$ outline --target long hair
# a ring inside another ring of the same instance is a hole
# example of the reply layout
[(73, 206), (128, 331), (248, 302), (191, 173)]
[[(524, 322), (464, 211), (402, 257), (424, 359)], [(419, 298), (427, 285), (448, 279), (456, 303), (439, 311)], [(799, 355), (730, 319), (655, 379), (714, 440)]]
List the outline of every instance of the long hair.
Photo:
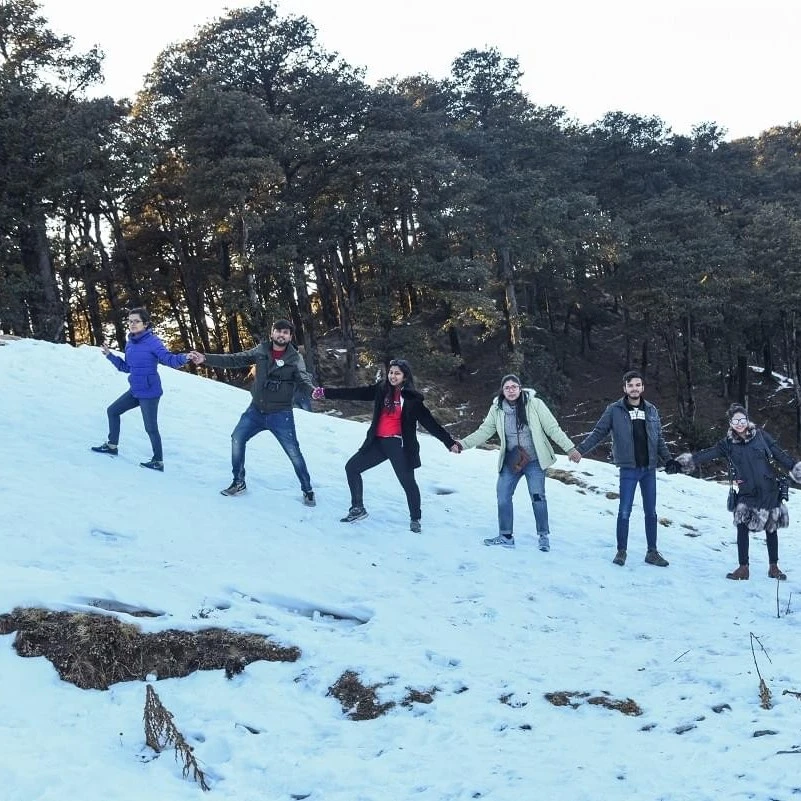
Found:
[[(513, 406), (515, 407), (517, 427), (522, 428), (528, 424), (526, 412), (526, 405), (528, 397), (528, 393), (521, 388), (521, 391)], [(505, 397), (502, 388), (497, 397), (497, 404), (500, 409), (504, 401), (509, 402)]]
[[(411, 367), (408, 361), (401, 359), (394, 359), (389, 362), (388, 367), (397, 367), (402, 371), (404, 378), (403, 388), (417, 392)], [(388, 402), (394, 393), (394, 389), (388, 379), (388, 370), (387, 375), (384, 380), (383, 385), (385, 398)]]

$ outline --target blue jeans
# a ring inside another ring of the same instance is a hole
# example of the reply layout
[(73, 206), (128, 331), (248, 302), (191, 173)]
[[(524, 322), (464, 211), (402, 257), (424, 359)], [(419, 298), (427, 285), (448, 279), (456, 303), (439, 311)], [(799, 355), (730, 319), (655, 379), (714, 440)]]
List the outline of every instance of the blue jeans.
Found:
[(548, 511), (545, 490), (545, 474), (535, 456), (520, 472), (515, 472), (513, 466), (517, 460), (518, 448), (512, 448), (505, 456), (503, 468), (499, 474), (496, 486), (499, 534), (507, 536), (513, 535), (513, 496), (519, 480), (525, 476), (535, 518), (537, 533), (541, 535), (549, 535)]
[(644, 514), (647, 550), (655, 550), (657, 541), (656, 486), (656, 468), (620, 468), (619, 484), (620, 490), (619, 508), (617, 520), (617, 549), (626, 551), (629, 529), (629, 521), (636, 489), (639, 483)]
[(129, 390), (112, 403), (107, 409), (109, 424), (108, 443), (118, 444), (119, 440), (121, 424), (121, 415), (139, 406), (141, 411), (145, 430), (150, 439), (153, 453), (153, 459), (157, 461), (163, 461), (162, 443), (157, 423), (157, 414), (160, 397), (137, 399)]
[(232, 434), (232, 466), (234, 480), (245, 481), (245, 459), (246, 443), (255, 435), (266, 430), (272, 433), (288, 457), (300, 482), (302, 491), (306, 492), (312, 489), (309, 473), (297, 439), (293, 413), (291, 409), (263, 414), (251, 404), (241, 417)]

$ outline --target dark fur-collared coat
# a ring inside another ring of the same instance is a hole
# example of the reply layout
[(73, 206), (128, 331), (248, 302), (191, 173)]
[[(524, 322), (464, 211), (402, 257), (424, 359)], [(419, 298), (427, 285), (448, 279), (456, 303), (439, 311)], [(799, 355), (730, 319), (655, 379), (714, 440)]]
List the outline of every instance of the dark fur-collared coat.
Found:
[(784, 467), (796, 483), (801, 483), (801, 462), (796, 463), (788, 453), (781, 449), (771, 435), (749, 422), (745, 435), (741, 437), (730, 428), (724, 438), (710, 448), (694, 453), (681, 454), (677, 459), (685, 473), (692, 472), (696, 466), (718, 459), (730, 460), (738, 492), (738, 499), (734, 514), (734, 525), (743, 523), (752, 531), (764, 530), (769, 532), (789, 526), (789, 517), (786, 505), (778, 498), (776, 472), (772, 460)]

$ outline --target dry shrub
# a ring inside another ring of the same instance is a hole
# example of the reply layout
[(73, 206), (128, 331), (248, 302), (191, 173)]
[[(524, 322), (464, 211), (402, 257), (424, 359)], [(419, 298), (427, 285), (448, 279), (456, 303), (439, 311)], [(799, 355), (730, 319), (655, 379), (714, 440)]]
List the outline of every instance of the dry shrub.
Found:
[(759, 687), (760, 707), (767, 710), (772, 709), (772, 694), (764, 679), (760, 677)]
[(10, 614), (0, 615), (0, 633), (18, 632), (13, 645), (20, 657), (44, 656), (53, 664), (61, 678), (83, 689), (106, 689), (115, 682), (144, 679), (154, 673), (159, 679), (184, 677), (198, 670), (224, 669), (229, 678), (244, 669), (246, 665), (258, 660), (295, 662), (300, 656), (300, 650), (294, 646), (286, 647), (278, 645), (259, 635), (235, 633), (222, 629), (208, 629), (196, 632), (186, 632), (172, 629), (153, 634), (143, 633), (135, 626), (109, 616), (80, 613), (56, 612), (40, 609), (16, 609)]
[(345, 671), (334, 684), (329, 687), (327, 695), (336, 698), (340, 703), (345, 714), (352, 720), (370, 720), (378, 718), (395, 706), (394, 702), (379, 703), (377, 697), (376, 690), (385, 685), (379, 684), (366, 686), (361, 683), (358, 674), (352, 671)]
[(172, 714), (164, 706), (154, 689), (149, 684), (146, 689), (146, 698), (144, 712), (144, 722), (146, 744), (155, 751), (159, 752), (171, 745), (175, 748), (176, 759), (182, 762), (182, 774), (185, 779), (191, 774), (194, 781), (198, 782), (202, 790), (206, 791), (210, 789), (205, 779), (205, 775), (198, 765), (192, 749), (174, 723)]

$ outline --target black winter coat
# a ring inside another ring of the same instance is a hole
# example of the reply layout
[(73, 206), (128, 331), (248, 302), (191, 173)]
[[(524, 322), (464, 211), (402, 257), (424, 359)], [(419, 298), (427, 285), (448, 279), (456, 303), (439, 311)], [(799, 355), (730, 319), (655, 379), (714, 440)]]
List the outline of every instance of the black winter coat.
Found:
[[(420, 449), (417, 437), (417, 424), (419, 423), (449, 449), (456, 443), (451, 436), (435, 419), (424, 403), (423, 395), (417, 391), (403, 388), (402, 393), (401, 432), (403, 447), (410, 468), (415, 469), (421, 466)], [(325, 398), (364, 401), (374, 400), (373, 417), (364, 442), (358, 451), (363, 451), (369, 448), (375, 440), (375, 433), (380, 415), (384, 406), (387, 386), (383, 383), (349, 388), (334, 388), (324, 387)]]
[(739, 487), (738, 504), (743, 504), (753, 509), (774, 509), (780, 505), (777, 493), (776, 472), (771, 463), (769, 455), (789, 471), (794, 467), (794, 460), (790, 455), (780, 448), (771, 435), (749, 422), (745, 438), (738, 436), (730, 429), (726, 437), (713, 446), (692, 455), (693, 462), (698, 465), (717, 459), (730, 459), (734, 468), (734, 479)]

